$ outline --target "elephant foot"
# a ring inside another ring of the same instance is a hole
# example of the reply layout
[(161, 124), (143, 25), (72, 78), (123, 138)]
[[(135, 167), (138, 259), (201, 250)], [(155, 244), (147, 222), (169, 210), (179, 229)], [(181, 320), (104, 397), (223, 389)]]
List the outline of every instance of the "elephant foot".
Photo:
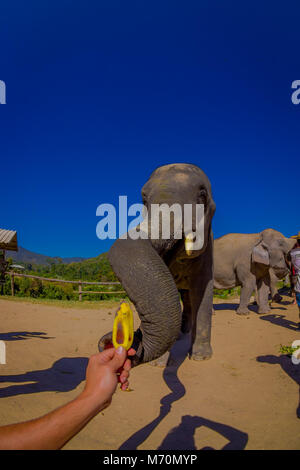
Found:
[(251, 313), (249, 309), (244, 307), (239, 307), (236, 311), (237, 314), (243, 316), (251, 315), (249, 314)]
[(203, 343), (205, 344), (200, 344), (197, 348), (193, 348), (193, 350), (189, 357), (194, 360), (197, 361), (207, 360), (207, 359), (211, 358), (212, 354), (212, 349), (209, 343)]
[(266, 314), (271, 312), (271, 309), (268, 307), (262, 307), (258, 309), (258, 314)]
[(168, 363), (169, 355), (170, 354), (168, 350), (167, 352), (160, 357), (154, 360), (149, 362), (150, 365), (158, 367), (166, 367), (167, 363)]

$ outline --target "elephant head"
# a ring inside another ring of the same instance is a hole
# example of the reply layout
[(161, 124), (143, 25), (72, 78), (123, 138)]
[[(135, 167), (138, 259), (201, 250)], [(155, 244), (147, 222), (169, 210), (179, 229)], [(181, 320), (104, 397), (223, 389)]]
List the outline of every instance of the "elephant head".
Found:
[[(187, 164), (174, 164), (157, 168), (152, 174), (142, 189), (142, 198), (150, 216), (148, 222), (151, 217), (151, 208), (153, 204), (167, 204), (169, 207), (176, 203), (184, 210), (184, 204), (190, 204), (195, 208), (197, 204), (204, 204), (204, 239), (202, 247), (198, 250), (193, 251), (185, 250), (184, 232), (180, 238), (175, 238), (175, 231), (170, 229), (170, 237), (166, 239), (161, 238), (161, 224), (159, 228), (159, 238), (151, 238), (152, 233), (149, 229), (150, 238), (144, 238), (132, 239), (129, 233), (115, 242), (108, 253), (108, 258), (115, 273), (135, 306), (141, 321), (140, 328), (135, 332), (134, 347), (137, 352), (133, 361), (133, 365), (151, 361), (163, 355), (172, 345), (179, 335), (181, 323), (181, 307), (178, 290), (168, 267), (169, 259), (187, 259), (196, 257), (205, 250), (211, 236), (211, 220), (215, 210), (215, 205), (212, 198), (210, 182), (207, 177), (198, 166)], [(197, 230), (195, 214), (193, 215), (192, 230)], [(174, 221), (174, 216), (169, 219), (170, 226)]]
[(195, 257), (205, 251), (210, 236), (211, 226), (211, 221), (215, 211), (215, 204), (212, 197), (209, 179), (199, 167), (189, 164), (174, 164), (162, 166), (156, 169), (142, 188), (142, 198), (149, 215), (147, 231), (149, 234), (151, 231), (149, 224), (152, 217), (153, 209), (157, 204), (163, 205), (164, 204), (171, 208), (175, 203), (180, 206), (182, 216), (185, 212), (187, 204), (192, 210), (190, 226), (180, 233), (180, 239), (184, 238), (186, 241), (189, 236), (192, 238), (203, 221), (197, 219), (196, 205), (201, 203), (204, 207), (204, 235), (203, 244), (200, 249), (187, 250), (187, 244), (179, 243), (175, 233), (176, 217), (176, 213), (171, 212), (170, 223), (170, 236), (167, 240), (162, 237), (162, 219), (159, 220), (158, 237), (154, 239), (151, 232), (151, 242), (157, 252), (163, 255), (176, 247), (181, 248), (180, 257)]
[(267, 229), (261, 232), (259, 241), (257, 243), (253, 248), (252, 253), (252, 261), (272, 268), (276, 276), (280, 279), (284, 277), (289, 271), (289, 265), (287, 260), (287, 256), (294, 246), (296, 242), (296, 240), (286, 238), (278, 231), (271, 229)]

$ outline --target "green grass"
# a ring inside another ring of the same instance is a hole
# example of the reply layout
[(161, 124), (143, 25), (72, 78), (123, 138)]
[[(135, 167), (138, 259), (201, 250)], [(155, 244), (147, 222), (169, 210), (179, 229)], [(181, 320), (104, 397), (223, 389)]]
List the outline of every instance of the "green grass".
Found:
[(240, 296), (240, 287), (234, 287), (236, 288), (228, 289), (214, 289), (214, 298), (217, 299), (226, 299), (235, 298)]
[(0, 299), (11, 301), (18, 302), (56, 306), (62, 308), (67, 308), (90, 309), (109, 308), (113, 308), (119, 305), (120, 301), (119, 299), (103, 300), (97, 300), (93, 301), (87, 300), (80, 301), (72, 300), (68, 300), (46, 299), (42, 298), (22, 297), (13, 297), (9, 295), (1, 295)]
[[(35, 304), (40, 304), (44, 305), (57, 306), (61, 308), (67, 308), (90, 309), (97, 309), (101, 307), (106, 308), (113, 308), (118, 305), (119, 305), (121, 298), (116, 298), (101, 300), (69, 300), (53, 299), (38, 297), (22, 296), (0, 295), (0, 299), (17, 302), (25, 302)], [(240, 296), (239, 295), (239, 288), (229, 290), (217, 291), (214, 294), (214, 299), (228, 299)], [(123, 298), (128, 299), (125, 295)]]
[(282, 345), (281, 343), (279, 350), (280, 353), (285, 355), (292, 356), (294, 352), (300, 348), (300, 346), (298, 346), (294, 348), (292, 346)]

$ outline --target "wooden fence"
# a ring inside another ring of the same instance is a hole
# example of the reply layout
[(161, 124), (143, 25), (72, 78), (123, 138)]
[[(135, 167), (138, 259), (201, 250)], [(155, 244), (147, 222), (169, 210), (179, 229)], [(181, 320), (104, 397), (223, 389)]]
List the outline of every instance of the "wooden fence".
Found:
[(83, 285), (96, 285), (100, 286), (105, 285), (120, 285), (120, 282), (91, 282), (79, 280), (75, 281), (69, 280), (53, 279), (36, 276), (13, 272), (9, 271), (4, 273), (10, 276), (11, 284), (11, 294), (13, 297), (15, 292), (14, 285), (14, 277), (22, 277), (36, 279), (43, 281), (59, 283), (63, 283), (78, 284), (78, 291), (79, 301), (82, 301), (82, 295), (87, 294), (126, 294), (125, 290), (115, 291), (89, 291), (83, 290)]

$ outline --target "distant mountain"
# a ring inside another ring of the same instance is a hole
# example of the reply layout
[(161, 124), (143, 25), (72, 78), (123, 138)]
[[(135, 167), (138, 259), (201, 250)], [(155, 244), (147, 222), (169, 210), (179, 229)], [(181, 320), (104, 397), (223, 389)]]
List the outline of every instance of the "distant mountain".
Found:
[(32, 252), (20, 246), (18, 252), (12, 251), (6, 251), (6, 258), (12, 258), (14, 262), (21, 263), (25, 263), (37, 265), (50, 265), (54, 263), (57, 264), (59, 263), (68, 264), (75, 262), (80, 262), (85, 260), (85, 258), (79, 257), (66, 257), (68, 258), (52, 257)]

